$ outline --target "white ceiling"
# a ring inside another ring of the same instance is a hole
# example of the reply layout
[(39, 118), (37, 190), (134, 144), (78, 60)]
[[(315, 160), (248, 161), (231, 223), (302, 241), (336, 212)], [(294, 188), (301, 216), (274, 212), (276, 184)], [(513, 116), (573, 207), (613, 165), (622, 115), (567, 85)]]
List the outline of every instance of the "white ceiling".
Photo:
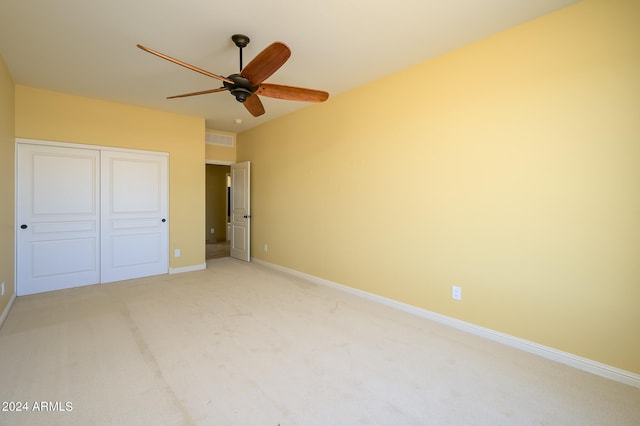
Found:
[[(272, 41), (281, 41), (289, 45), (293, 54), (286, 64), (269, 78), (268, 82), (326, 90), (333, 96), (576, 2), (572, 0), (271, 0), (218, 1), (214, 0), (1, 0), (0, 5), (0, 52), (16, 84), (196, 116), (205, 117), (208, 128), (234, 132), (240, 132), (310, 104), (261, 97), (266, 110), (263, 116), (255, 119), (227, 92), (170, 100), (166, 96), (220, 87), (220, 82), (156, 57), (137, 48), (138, 43), (219, 75), (228, 75), (239, 71), (238, 50), (229, 37), (237, 32), (248, 35), (252, 41), (243, 53), (245, 65)], [(236, 118), (243, 119), (242, 124), (233, 123)]]

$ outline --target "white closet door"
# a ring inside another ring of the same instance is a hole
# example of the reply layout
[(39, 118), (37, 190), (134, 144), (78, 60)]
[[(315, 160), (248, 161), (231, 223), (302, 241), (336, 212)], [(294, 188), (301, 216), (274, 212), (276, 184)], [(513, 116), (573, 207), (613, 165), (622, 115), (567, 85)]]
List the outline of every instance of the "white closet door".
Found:
[(101, 282), (108, 282), (167, 273), (168, 266), (168, 157), (164, 154), (139, 153), (111, 151), (103, 151), (101, 162), (102, 233), (101, 238)]
[(17, 144), (17, 210), (16, 223), (18, 227), (16, 236), (17, 250), (17, 295), (24, 295), (98, 283), (100, 279), (99, 250), (99, 150), (65, 148), (50, 146)]

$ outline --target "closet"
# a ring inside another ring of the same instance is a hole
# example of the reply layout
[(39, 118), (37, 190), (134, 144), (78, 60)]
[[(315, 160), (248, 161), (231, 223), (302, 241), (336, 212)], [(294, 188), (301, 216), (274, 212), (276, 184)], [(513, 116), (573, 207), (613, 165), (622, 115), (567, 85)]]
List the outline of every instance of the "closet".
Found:
[(19, 139), (17, 143), (16, 182), (16, 252), (17, 294), (22, 295), (168, 273), (168, 154), (155, 152)]

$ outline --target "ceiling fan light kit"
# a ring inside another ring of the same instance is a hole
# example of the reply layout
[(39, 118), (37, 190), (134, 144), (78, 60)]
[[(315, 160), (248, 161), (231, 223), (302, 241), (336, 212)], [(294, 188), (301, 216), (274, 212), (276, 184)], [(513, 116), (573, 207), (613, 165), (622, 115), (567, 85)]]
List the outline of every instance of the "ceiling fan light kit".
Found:
[(280, 42), (274, 42), (257, 55), (247, 66), (243, 67), (242, 49), (247, 46), (250, 40), (246, 35), (235, 34), (230, 38), (239, 49), (240, 69), (239, 74), (232, 74), (227, 77), (217, 75), (146, 47), (138, 44), (137, 47), (159, 57), (218, 80), (222, 81), (223, 87), (168, 97), (170, 99), (227, 91), (231, 93), (237, 101), (242, 103), (255, 118), (265, 113), (264, 107), (258, 95), (279, 99), (312, 102), (322, 102), (328, 99), (329, 94), (324, 91), (276, 84), (262, 83), (275, 72), (289, 59), (291, 52), (288, 46)]

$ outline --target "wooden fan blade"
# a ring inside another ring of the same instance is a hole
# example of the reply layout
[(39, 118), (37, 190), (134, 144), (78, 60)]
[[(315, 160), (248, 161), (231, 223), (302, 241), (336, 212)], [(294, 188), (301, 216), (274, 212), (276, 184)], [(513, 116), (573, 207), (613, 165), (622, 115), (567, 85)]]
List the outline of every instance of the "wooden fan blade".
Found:
[(214, 74), (202, 69), (186, 63), (161, 53), (154, 50), (138, 44), (137, 47), (143, 50), (155, 55), (159, 57), (177, 64), (207, 76), (232, 84), (235, 82), (225, 77)]
[(178, 95), (171, 96), (166, 98), (167, 99), (172, 99), (186, 97), (199, 95), (212, 93), (224, 91), (229, 90), (225, 87), (220, 87), (222, 88), (213, 89), (202, 91), (194, 92)]
[(259, 54), (241, 71), (240, 75), (250, 81), (253, 87), (259, 85), (276, 71), (287, 61), (291, 54), (289, 47), (280, 42), (274, 42)]
[(262, 83), (255, 93), (261, 95), (273, 98), (309, 102), (322, 102), (328, 99), (329, 96), (328, 92), (316, 90), (276, 84)]
[(243, 103), (247, 110), (255, 117), (257, 117), (265, 113), (264, 107), (259, 97), (255, 94), (250, 95)]

